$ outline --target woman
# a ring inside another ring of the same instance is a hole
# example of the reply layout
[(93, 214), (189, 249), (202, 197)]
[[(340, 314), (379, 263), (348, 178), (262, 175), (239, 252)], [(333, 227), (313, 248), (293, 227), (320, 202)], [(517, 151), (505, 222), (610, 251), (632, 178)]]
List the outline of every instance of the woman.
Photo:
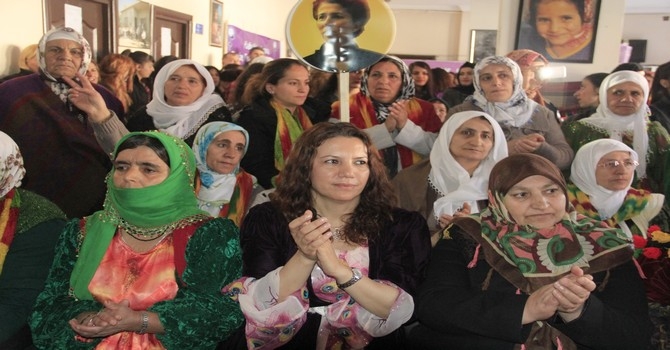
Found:
[(600, 104), (599, 95), (599, 89), (602, 82), (609, 73), (594, 73), (586, 76), (581, 82), (580, 87), (573, 95), (577, 101), (580, 109), (575, 114), (568, 117), (567, 122), (571, 122), (586, 118), (595, 113), (597, 108)]
[(180, 59), (166, 64), (158, 73), (155, 80), (153, 90), (153, 97), (147, 106), (130, 116), (127, 124), (128, 130), (133, 131), (159, 130), (182, 139), (191, 146), (197, 130), (207, 122), (230, 120), (230, 113), (220, 95), (213, 94), (215, 86), (210, 73), (200, 64), (190, 59)]
[[(429, 102), (414, 97), (415, 87), (408, 68), (406, 64), (398, 58), (393, 56), (386, 56), (379, 61), (366, 69), (361, 82), (361, 91), (351, 99), (350, 108), (350, 120), (352, 124), (366, 131), (373, 141), (374, 146), (382, 152), (384, 162), (391, 177), (395, 176), (399, 170), (410, 166), (420, 161), (429, 154), (441, 124), (432, 106)], [(339, 119), (339, 111), (340, 105), (336, 101), (331, 114), (332, 118)]]
[(193, 145), (193, 149), (199, 174), (196, 178), (196, 193), (199, 208), (207, 212), (214, 217), (227, 217), (240, 227), (252, 201), (261, 189), (256, 183), (256, 178), (245, 172), (239, 165), (248, 148), (249, 135), (246, 130), (232, 123), (222, 122), (213, 122), (204, 125), (197, 133)]
[(247, 130), (250, 137), (248, 151), (241, 164), (244, 169), (257, 178), (260, 185), (267, 189), (275, 187), (274, 178), (284, 169), (285, 161), (291, 149), (293, 144), (304, 131), (312, 127), (313, 123), (327, 120), (327, 115), (316, 110), (305, 104), (309, 91), (309, 72), (303, 64), (296, 60), (288, 58), (284, 58), (271, 61), (264, 66), (260, 74), (256, 75), (247, 83), (243, 100), (248, 107), (241, 111), (237, 124)]
[(119, 54), (108, 54), (100, 61), (99, 68), (100, 79), (99, 83), (109, 90), (121, 101), (125, 113), (128, 113), (133, 102), (131, 95), (133, 88), (133, 82), (132, 78), (135, 74), (135, 65), (133, 61), (130, 57)]
[(670, 193), (670, 181), (666, 180), (666, 175), (670, 169), (670, 134), (657, 122), (650, 122), (648, 119), (646, 103), (649, 92), (649, 87), (645, 78), (637, 72), (629, 71), (618, 71), (607, 76), (600, 87), (599, 93), (600, 105), (595, 113), (590, 117), (562, 125), (563, 131), (568, 142), (575, 151), (587, 143), (598, 139), (609, 138), (621, 141), (633, 149), (640, 156), (633, 187), (647, 190), (651, 192), (664, 194), (667, 204)]
[(39, 296), (31, 321), (35, 345), (39, 348), (72, 349), (90, 343), (90, 348), (103, 349), (194, 349), (212, 349), (217, 341), (238, 327), (242, 319), (237, 305), (226, 298), (216, 298), (222, 286), (240, 276), (240, 253), (237, 229), (231, 221), (220, 218), (212, 218), (198, 208), (193, 186), (196, 167), (194, 156), (189, 147), (178, 138), (158, 132), (129, 133), (121, 139), (113, 155), (115, 165), (108, 177), (105, 209), (80, 220), (73, 220), (66, 226), (56, 250), (56, 256), (44, 290)]
[(6, 133), (0, 132), (0, 205), (0, 278), (0, 349), (26, 349), (32, 344), (27, 322), (37, 297), (42, 289), (54, 256), (54, 247), (65, 224), (65, 214), (54, 204), (43, 197), (19, 188), (25, 172), (24, 163), (18, 146)]
[(38, 44), (31, 44), (22, 49), (20, 53), (18, 58), (18, 62), (19, 72), (6, 76), (0, 79), (0, 83), (22, 76), (40, 72), (39, 71), (38, 48)]
[(413, 329), (410, 338), (417, 348), (520, 349), (645, 349), (649, 342), (651, 330), (642, 281), (632, 260), (632, 248), (619, 230), (575, 213), (567, 200), (566, 184), (558, 168), (545, 158), (531, 154), (517, 154), (502, 160), (493, 168), (489, 180), (489, 207), (479, 215), (454, 219), (454, 225), (445, 231), (445, 236), (433, 250), (426, 280), (422, 285), (416, 311), (421, 325)]
[(428, 101), (435, 97), (435, 84), (431, 68), (426, 62), (422, 61), (414, 61), (409, 66), (409, 70), (412, 77), (415, 83), (415, 97)]
[(474, 93), (475, 89), (473, 82), (475, 64), (470, 62), (464, 62), (459, 69), (456, 77), (458, 85), (452, 88), (445, 90), (442, 95), (437, 96), (444, 99), (451, 106), (455, 106), (464, 102), (466, 98)]
[(448, 103), (442, 99), (438, 98), (434, 98), (428, 101), (433, 105), (435, 112), (439, 119), (442, 124), (446, 122), (447, 116), (449, 109)]
[(506, 56), (516, 62), (520, 67), (523, 78), (522, 86), (527, 96), (538, 104), (551, 110), (559, 122), (563, 120), (558, 109), (554, 104), (543, 97), (540, 91), (543, 83), (543, 78), (540, 71), (549, 64), (546, 58), (539, 53), (531, 50), (523, 49), (521, 50), (515, 50), (510, 52)]
[(323, 45), (314, 53), (303, 58), (305, 62), (321, 70), (333, 72), (342, 72), (355, 71), (365, 68), (382, 58), (383, 54), (359, 48), (355, 40), (364, 30), (365, 26), (370, 18), (370, 9), (367, 0), (315, 0), (313, 4), (312, 15), (324, 40)]
[(520, 67), (510, 58), (499, 56), (491, 56), (481, 60), (475, 67), (475, 93), (462, 104), (454, 107), (449, 111), (453, 113), (466, 110), (473, 110), (484, 111), (493, 117), (502, 127), (507, 140), (509, 154), (526, 153), (533, 153), (543, 156), (562, 169), (569, 169), (574, 153), (566, 141), (555, 117), (551, 111), (535, 102), (526, 95), (522, 85), (523, 79)]
[(206, 66), (205, 67), (207, 71), (208, 71), (211, 76), (214, 83), (215, 87), (214, 93), (221, 95), (223, 99), (223, 94), (219, 88), (220, 84), (220, 73), (221, 73), (218, 68), (210, 65)]
[[(441, 129), (430, 156), (430, 161), (426, 160), (400, 172), (393, 180), (401, 208), (417, 211), (427, 220), (429, 228), (434, 234), (450, 224), (454, 216), (468, 215), (472, 213), (478, 213), (486, 207), (488, 178), (491, 170), (496, 163), (507, 156), (507, 147), (502, 130), (496, 121), (485, 112), (467, 111), (454, 114)], [(433, 246), (441, 236), (433, 234)]]
[(133, 87), (131, 97), (133, 102), (129, 112), (131, 114), (147, 105), (150, 101), (152, 96), (149, 84), (149, 79), (154, 70), (154, 57), (142, 51), (135, 51), (130, 53), (129, 57), (132, 59), (135, 65), (135, 75), (133, 75)]
[(593, 57), (593, 45), (592, 45), (594, 26), (595, 1), (591, 0), (531, 0), (529, 10), (530, 24), (540, 40), (534, 39), (529, 43), (534, 50), (553, 60), (588, 61)]
[(401, 325), (412, 316), (414, 287), (421, 281), (430, 250), (429, 236), (425, 221), (420, 215), (394, 207), (395, 199), (382, 164), (368, 136), (359, 129), (347, 123), (319, 123), (306, 132), (295, 145), (272, 200), (251, 209), (242, 227), (241, 236), (244, 263), (242, 280), (226, 287), (224, 293), (239, 300), (247, 321), (246, 336), (249, 349), (261, 346), (272, 348), (282, 345), (289, 349), (329, 349), (335, 347), (381, 349), (396, 348), (402, 339)]
[(652, 114), (662, 116), (662, 118), (658, 118), (659, 121), (666, 121), (665, 126), (666, 130), (670, 130), (670, 123), (666, 122), (670, 120), (670, 61), (660, 65), (656, 70), (651, 86), (650, 97), (651, 95), (650, 107)]
[(98, 84), (100, 80), (100, 74), (98, 64), (93, 61), (91, 61), (88, 67), (85, 75), (88, 80), (93, 84)]

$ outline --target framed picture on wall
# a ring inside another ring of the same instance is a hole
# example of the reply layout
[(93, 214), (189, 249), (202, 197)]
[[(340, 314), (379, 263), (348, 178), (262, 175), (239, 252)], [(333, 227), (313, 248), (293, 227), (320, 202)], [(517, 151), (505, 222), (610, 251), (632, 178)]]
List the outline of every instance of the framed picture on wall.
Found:
[(520, 4), (515, 49), (529, 49), (544, 55), (549, 61), (579, 63), (593, 63), (594, 50), (600, 5), (601, 0), (568, 0), (554, 1), (532, 0), (521, 0)]
[(136, 1), (124, 0), (119, 3), (119, 19), (118, 23), (119, 39), (119, 53), (125, 49), (130, 49), (133, 51), (139, 49), (143, 51), (150, 51), (152, 39), (152, 5), (142, 1)]
[(496, 53), (497, 30), (472, 30), (471, 32), (469, 62), (477, 62), (483, 58), (497, 54)]
[(223, 2), (216, 0), (211, 0), (210, 25), (210, 39), (209, 44), (212, 46), (223, 47), (223, 27), (224, 29), (223, 20)]

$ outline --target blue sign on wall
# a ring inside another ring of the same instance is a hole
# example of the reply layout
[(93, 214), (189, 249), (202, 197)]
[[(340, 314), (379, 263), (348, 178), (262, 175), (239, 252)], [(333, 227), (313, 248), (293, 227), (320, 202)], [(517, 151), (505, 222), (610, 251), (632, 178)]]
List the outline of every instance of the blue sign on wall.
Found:
[(196, 23), (195, 26), (195, 33), (198, 34), (203, 34), (203, 28), (204, 28), (203, 24)]

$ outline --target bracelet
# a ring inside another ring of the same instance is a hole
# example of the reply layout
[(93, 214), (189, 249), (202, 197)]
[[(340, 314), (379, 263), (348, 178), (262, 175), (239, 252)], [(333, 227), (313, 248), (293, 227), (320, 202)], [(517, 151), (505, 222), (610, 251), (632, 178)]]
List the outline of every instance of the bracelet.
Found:
[(350, 287), (360, 280), (362, 278), (362, 274), (359, 269), (354, 268), (350, 269), (352, 270), (353, 275), (351, 279), (346, 282), (342, 284), (337, 284), (338, 288), (340, 289), (344, 289)]
[(140, 334), (145, 334), (148, 328), (149, 322), (149, 317), (147, 312), (142, 312), (141, 315), (141, 326), (139, 331), (137, 332)]

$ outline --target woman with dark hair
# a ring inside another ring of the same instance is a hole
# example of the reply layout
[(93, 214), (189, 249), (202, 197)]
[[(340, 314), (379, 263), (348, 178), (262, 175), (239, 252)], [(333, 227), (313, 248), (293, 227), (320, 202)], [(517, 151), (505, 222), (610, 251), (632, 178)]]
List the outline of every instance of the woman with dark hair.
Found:
[(488, 184), (489, 206), (477, 216), (456, 218), (433, 250), (426, 280), (421, 286), (416, 311), (420, 325), (412, 329), (409, 338), (416, 349), (646, 349), (650, 341), (651, 329), (643, 283), (633, 261), (633, 253), (630, 243), (619, 229), (611, 228), (602, 222), (577, 214), (567, 199), (566, 183), (557, 167), (545, 158), (532, 154), (520, 154), (510, 156), (498, 162), (491, 172)]
[(602, 82), (609, 73), (595, 73), (587, 75), (582, 81), (578, 90), (573, 95), (576, 99), (580, 108), (575, 114), (568, 117), (567, 122), (572, 122), (589, 117), (596, 112), (597, 107), (600, 105), (599, 93), (599, 89)]
[(135, 62), (135, 74), (133, 77), (133, 87), (131, 95), (133, 103), (131, 106), (129, 113), (131, 114), (147, 105), (150, 101), (152, 96), (149, 83), (149, 79), (154, 70), (154, 57), (142, 51), (134, 51), (128, 56)]
[(431, 68), (426, 62), (420, 61), (414, 61), (409, 66), (409, 70), (415, 84), (415, 97), (420, 98), (427, 101), (435, 97), (435, 84)]
[[(366, 131), (371, 138), (375, 147), (381, 151), (384, 162), (392, 178), (400, 170), (417, 163), (428, 156), (441, 126), (441, 122), (431, 103), (415, 97), (415, 86), (406, 63), (394, 56), (386, 56), (379, 61), (366, 69), (361, 82), (361, 91), (352, 97), (350, 105), (350, 119), (351, 123)], [(332, 117), (338, 119), (340, 105), (338, 101), (333, 106)]]
[(667, 62), (657, 67), (651, 86), (650, 97), (650, 107), (652, 114), (658, 116), (657, 120), (661, 121), (664, 126), (668, 130), (670, 130), (670, 62)]
[(398, 328), (409, 320), (413, 311), (413, 294), (423, 275), (430, 251), (429, 233), (424, 219), (417, 213), (395, 208), (396, 200), (383, 165), (367, 134), (349, 123), (320, 123), (304, 133), (294, 146), (282, 175), (282, 179), (269, 202), (252, 208), (242, 226), (241, 239), (243, 254), (243, 279), (226, 287), (224, 294), (238, 300), (247, 321), (244, 331), (250, 348), (261, 346), (273, 348), (283, 345), (285, 349), (330, 349), (336, 346), (344, 348), (389, 349), (401, 345), (403, 333)]
[(359, 48), (354, 39), (361, 34), (370, 17), (370, 9), (367, 0), (314, 0), (312, 10), (313, 18), (317, 21), (317, 26), (324, 40), (324, 44), (312, 54), (304, 57), (304, 61), (313, 66), (322, 70), (334, 72), (347, 71), (354, 71), (362, 69), (382, 58), (383, 54)]
[(158, 73), (154, 82), (153, 93), (153, 98), (146, 107), (139, 110), (129, 117), (127, 126), (129, 131), (138, 131), (159, 130), (185, 140), (187, 144), (192, 145), (196, 133), (201, 126), (212, 121), (227, 121), (231, 119), (230, 112), (221, 96), (213, 93), (216, 87), (211, 75), (204, 66), (192, 60), (186, 59), (179, 59), (166, 64)]
[(248, 150), (240, 165), (248, 172), (256, 177), (260, 185), (267, 189), (275, 187), (275, 178), (284, 168), (286, 160), (294, 143), (303, 132), (311, 127), (314, 123), (327, 120), (328, 115), (324, 113), (305, 105), (309, 90), (309, 73), (307, 67), (298, 60), (287, 58), (282, 58), (266, 63), (260, 74), (251, 78), (246, 85), (242, 103), (247, 106), (241, 111), (237, 124), (244, 128), (249, 134), (249, 143)]
[(128, 134), (121, 139), (113, 153), (114, 167), (107, 178), (107, 192), (104, 209), (84, 218), (72, 220), (65, 228), (56, 249), (56, 255), (43, 292), (39, 296), (30, 321), (36, 348), (73, 349), (77, 348), (118, 349), (210, 349), (221, 339), (230, 335), (243, 320), (238, 306), (229, 299), (220, 297), (221, 288), (240, 276), (241, 254), (236, 226), (230, 220), (212, 217), (198, 208), (193, 186), (196, 169), (194, 154), (180, 138), (154, 131)]
[(442, 97), (451, 106), (455, 106), (464, 102), (467, 97), (472, 95), (475, 90), (473, 82), (474, 80), (474, 70), (475, 64), (470, 62), (466, 62), (461, 65), (458, 71), (456, 78), (457, 78), (458, 85), (452, 88), (445, 90)]

